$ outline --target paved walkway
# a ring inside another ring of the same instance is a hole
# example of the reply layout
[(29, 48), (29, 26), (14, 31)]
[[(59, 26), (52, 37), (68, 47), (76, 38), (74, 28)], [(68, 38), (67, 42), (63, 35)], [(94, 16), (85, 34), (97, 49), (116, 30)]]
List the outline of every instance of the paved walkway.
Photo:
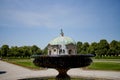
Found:
[[(0, 61), (0, 80), (15, 80), (24, 78), (39, 77), (48, 77), (55, 76), (59, 73), (54, 69), (38, 70), (36, 71), (30, 70), (26, 68), (25, 68), (12, 64), (2, 61)], [(112, 71), (104, 71), (88, 70), (84, 70), (77, 68), (76, 69), (72, 69), (68, 71), (68, 73), (70, 76), (77, 77), (91, 77), (102, 78), (114, 80), (120, 80), (120, 72)]]

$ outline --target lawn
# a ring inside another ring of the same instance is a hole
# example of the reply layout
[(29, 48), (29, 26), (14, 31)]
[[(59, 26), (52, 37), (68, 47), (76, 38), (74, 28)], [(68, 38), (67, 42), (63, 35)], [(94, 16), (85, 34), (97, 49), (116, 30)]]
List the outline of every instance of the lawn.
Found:
[(119, 59), (115, 59), (117, 60), (113, 59), (115, 60), (109, 59), (111, 60), (107, 59), (102, 60), (104, 59), (99, 60), (101, 59), (97, 60), (93, 60), (93, 62), (88, 68), (88, 69), (97, 70), (109, 70), (120, 71), (120, 64)]
[(26, 68), (37, 70), (41, 69), (33, 64), (33, 59), (4, 59), (4, 61), (8, 61), (7, 62), (15, 64)]

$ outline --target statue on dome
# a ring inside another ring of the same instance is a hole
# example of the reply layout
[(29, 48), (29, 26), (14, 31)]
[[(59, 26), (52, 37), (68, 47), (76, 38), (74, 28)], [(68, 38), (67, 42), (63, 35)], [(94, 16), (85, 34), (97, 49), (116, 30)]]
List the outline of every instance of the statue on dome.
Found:
[(64, 36), (63, 30), (61, 28), (61, 34), (60, 32), (61, 36)]

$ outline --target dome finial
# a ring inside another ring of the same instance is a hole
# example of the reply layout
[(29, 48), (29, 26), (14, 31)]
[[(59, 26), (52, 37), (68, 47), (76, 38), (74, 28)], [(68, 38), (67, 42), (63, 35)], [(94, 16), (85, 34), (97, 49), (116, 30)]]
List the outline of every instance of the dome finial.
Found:
[(61, 28), (61, 34), (60, 32), (61, 36), (64, 36), (63, 30)]

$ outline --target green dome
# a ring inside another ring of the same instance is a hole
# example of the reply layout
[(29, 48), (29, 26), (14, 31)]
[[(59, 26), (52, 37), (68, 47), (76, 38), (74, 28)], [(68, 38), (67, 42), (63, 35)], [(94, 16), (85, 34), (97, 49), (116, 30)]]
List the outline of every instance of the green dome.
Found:
[(66, 44), (64, 45), (71, 44), (76, 44), (76, 43), (72, 38), (64, 36), (60, 36), (56, 38), (49, 42), (50, 45), (55, 45)]

